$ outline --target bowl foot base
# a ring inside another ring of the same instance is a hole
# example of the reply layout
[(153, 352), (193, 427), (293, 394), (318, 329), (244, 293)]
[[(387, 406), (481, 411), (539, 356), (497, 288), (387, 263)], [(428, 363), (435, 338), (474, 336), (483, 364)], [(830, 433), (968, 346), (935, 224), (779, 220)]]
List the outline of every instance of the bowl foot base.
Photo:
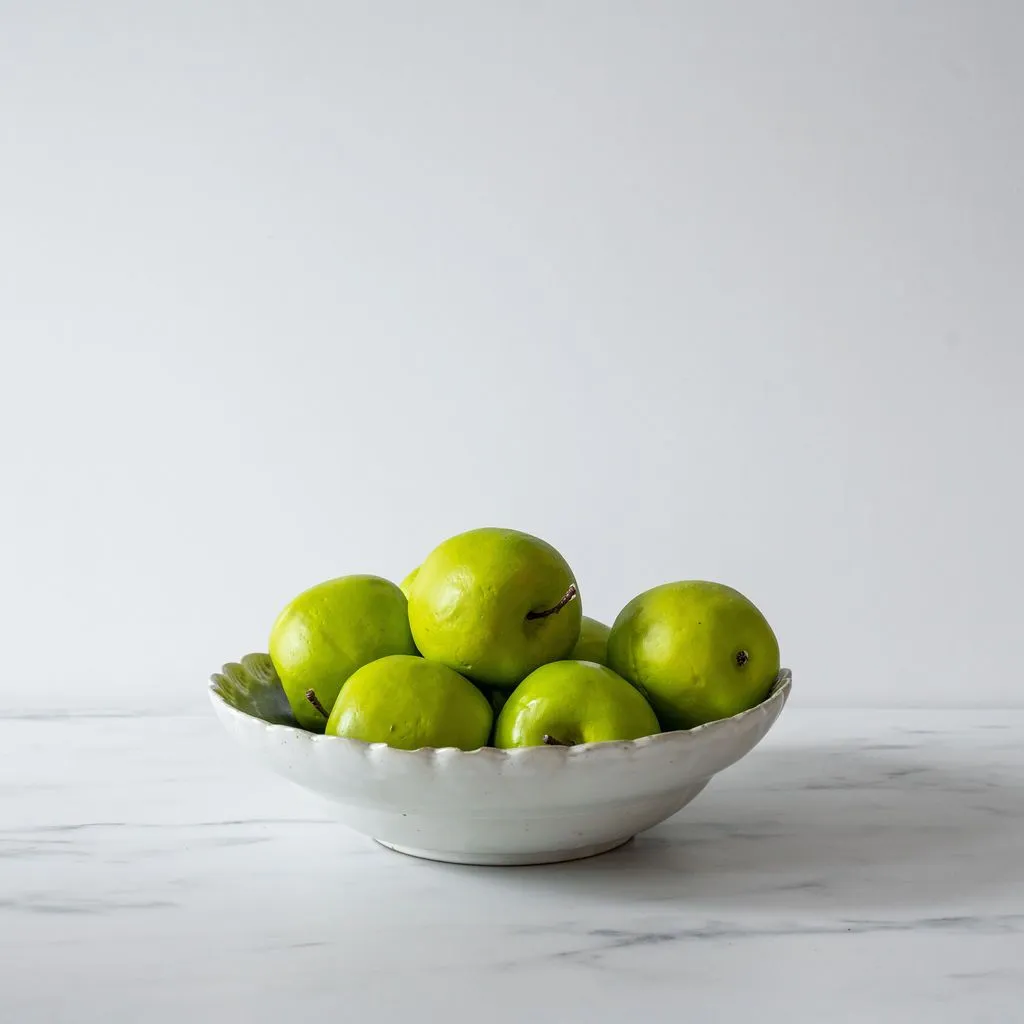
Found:
[(633, 836), (607, 842), (562, 850), (519, 853), (486, 853), (431, 850), (389, 843), (379, 839), (373, 841), (390, 850), (413, 857), (440, 862), (467, 865), (494, 866), (519, 866), (549, 864), (593, 857), (610, 851), (629, 843)]

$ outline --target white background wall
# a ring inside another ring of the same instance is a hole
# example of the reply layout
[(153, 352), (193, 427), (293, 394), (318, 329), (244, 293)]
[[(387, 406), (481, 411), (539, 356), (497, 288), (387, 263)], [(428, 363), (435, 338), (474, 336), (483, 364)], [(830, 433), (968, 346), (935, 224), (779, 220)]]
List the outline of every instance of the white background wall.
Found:
[(775, 623), (803, 705), (1021, 705), (1024, 194), (1024, 7), (1000, 2), (552, 3), (0, 3), (0, 441), (4, 453), (0, 514), (1, 705), (12, 706), (199, 706), (206, 675), (222, 661), (261, 647), (277, 608), (305, 585), (353, 570), (401, 577), (439, 539), (470, 526), (503, 523), (541, 534), (561, 548), (579, 574), (587, 612), (609, 620), (633, 593), (669, 578), (715, 577), (745, 590)]

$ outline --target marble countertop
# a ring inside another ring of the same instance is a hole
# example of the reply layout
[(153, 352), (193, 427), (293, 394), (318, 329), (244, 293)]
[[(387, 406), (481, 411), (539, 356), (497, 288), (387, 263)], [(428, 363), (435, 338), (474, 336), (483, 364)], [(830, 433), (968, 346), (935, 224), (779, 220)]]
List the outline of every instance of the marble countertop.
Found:
[(296, 1014), (330, 1013), (335, 1020), (603, 1021), (635, 1012), (647, 1021), (849, 1021), (1008, 1022), (1024, 1016), (1024, 712), (814, 712), (790, 707), (764, 743), (673, 819), (609, 855), (571, 864), (528, 868), (464, 868), (417, 861), (384, 850), (333, 822), (329, 805), (248, 763), (211, 716), (0, 717), (0, 1020), (14, 1024), (45, 1022), (296, 1021)]

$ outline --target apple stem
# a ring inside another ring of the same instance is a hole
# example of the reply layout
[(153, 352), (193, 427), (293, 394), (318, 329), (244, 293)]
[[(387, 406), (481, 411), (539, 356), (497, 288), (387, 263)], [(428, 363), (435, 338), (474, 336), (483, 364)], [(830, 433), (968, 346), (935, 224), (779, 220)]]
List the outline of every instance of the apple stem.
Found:
[(573, 745), (573, 744), (560, 740), (548, 734), (544, 734), (543, 739), (543, 743), (547, 745), (568, 747)]
[(329, 714), (324, 707), (316, 695), (315, 690), (311, 688), (306, 691), (305, 696), (306, 700), (325, 718), (329, 718)]
[(578, 595), (577, 585), (573, 583), (556, 605), (551, 608), (539, 611), (531, 611), (527, 613), (526, 620), (534, 620), (544, 618), (557, 613)]

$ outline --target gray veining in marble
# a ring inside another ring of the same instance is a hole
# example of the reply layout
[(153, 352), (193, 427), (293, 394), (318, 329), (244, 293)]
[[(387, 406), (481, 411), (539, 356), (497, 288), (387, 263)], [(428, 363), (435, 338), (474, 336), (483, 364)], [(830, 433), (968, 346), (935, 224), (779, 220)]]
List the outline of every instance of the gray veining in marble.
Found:
[(632, 1010), (648, 1021), (1013, 1021), (1024, 1019), (1024, 712), (809, 712), (791, 708), (762, 745), (675, 818), (613, 854), (572, 864), (516, 869), (463, 868), (415, 861), (382, 850), (333, 822), (329, 805), (244, 762), (210, 718), (35, 716), (0, 720), (0, 1022), (277, 1021), (323, 1012), (338, 1020), (617, 1021)]

